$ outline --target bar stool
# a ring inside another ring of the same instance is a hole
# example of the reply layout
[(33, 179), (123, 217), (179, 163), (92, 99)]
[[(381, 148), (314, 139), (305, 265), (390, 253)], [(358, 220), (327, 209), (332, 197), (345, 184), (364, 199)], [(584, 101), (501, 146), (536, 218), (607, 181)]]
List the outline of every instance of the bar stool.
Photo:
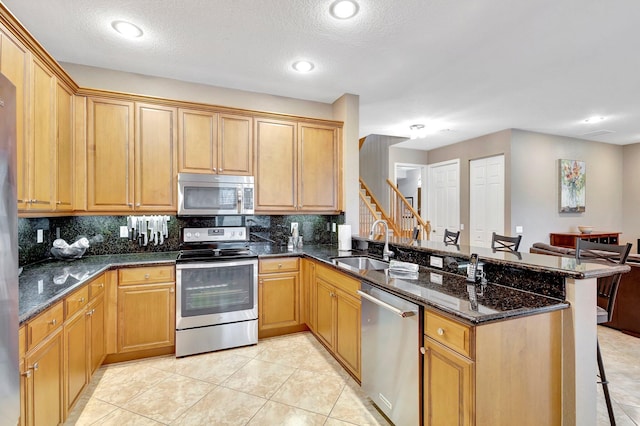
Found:
[[(578, 262), (581, 260), (594, 260), (601, 263), (625, 264), (629, 255), (632, 244), (620, 245), (597, 243), (577, 238), (575, 255)], [(598, 278), (597, 287), (597, 294), (598, 300), (606, 302), (606, 309), (597, 305), (597, 324), (602, 324), (611, 321), (618, 289), (622, 273), (607, 277)], [(609, 418), (611, 425), (615, 425), (615, 419), (603, 363), (599, 343), (597, 341), (597, 358), (600, 380), (602, 385)]]
[(519, 235), (516, 237), (510, 237), (497, 234), (493, 231), (492, 236), (491, 248), (496, 251), (504, 251), (517, 252), (523, 235)]
[(460, 231), (455, 232), (445, 229), (444, 232), (444, 243), (448, 245), (451, 244), (456, 245), (458, 242)]

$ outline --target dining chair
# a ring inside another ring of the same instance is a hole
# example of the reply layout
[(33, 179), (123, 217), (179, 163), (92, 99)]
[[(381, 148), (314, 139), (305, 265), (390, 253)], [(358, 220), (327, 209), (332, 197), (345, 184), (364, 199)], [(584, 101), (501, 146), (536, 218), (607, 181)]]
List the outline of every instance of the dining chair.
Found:
[(459, 234), (460, 236), (460, 231), (455, 232), (445, 229), (444, 232), (444, 243), (447, 244), (451, 244), (455, 245), (458, 244)]
[[(620, 245), (591, 242), (587, 240), (577, 239), (575, 256), (578, 262), (582, 260), (589, 261), (595, 261), (600, 263), (625, 264), (633, 244)], [(615, 301), (622, 273), (618, 273), (611, 276), (598, 278), (597, 287), (597, 293), (598, 301), (602, 302), (606, 305), (606, 309), (597, 305), (597, 324), (602, 324), (611, 321), (615, 305)], [(610, 423), (612, 425), (616, 424), (603, 362), (598, 340), (597, 343), (597, 358), (600, 380), (602, 385)]]
[(506, 251), (517, 252), (523, 235), (519, 235), (516, 237), (510, 237), (497, 234), (493, 231), (492, 236), (491, 248), (496, 251)]

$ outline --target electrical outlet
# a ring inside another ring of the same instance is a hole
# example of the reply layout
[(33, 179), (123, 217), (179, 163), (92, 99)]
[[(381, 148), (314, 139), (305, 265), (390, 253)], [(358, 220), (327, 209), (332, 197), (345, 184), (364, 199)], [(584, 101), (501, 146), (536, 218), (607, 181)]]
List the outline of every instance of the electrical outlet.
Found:
[(328, 221), (326, 224), (326, 231), (330, 231), (330, 224)]
[(44, 239), (43, 233), (43, 229), (38, 229), (37, 232), (37, 243), (43, 243)]
[(430, 266), (442, 269), (443, 267), (443, 258), (436, 256), (430, 256), (429, 259), (429, 264)]
[(334, 232), (335, 234), (336, 230), (336, 223), (333, 223), (331, 224), (332, 228), (332, 232)]
[(128, 238), (129, 234), (128, 236), (129, 231), (128, 227), (125, 225), (119, 227), (120, 231), (120, 237), (123, 238)]

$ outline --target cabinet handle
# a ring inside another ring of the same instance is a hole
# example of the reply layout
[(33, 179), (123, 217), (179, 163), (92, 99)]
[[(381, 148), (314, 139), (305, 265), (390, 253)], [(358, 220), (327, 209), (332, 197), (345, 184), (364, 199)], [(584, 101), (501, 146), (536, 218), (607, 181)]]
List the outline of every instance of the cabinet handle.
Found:
[(85, 302), (85, 298), (83, 297), (82, 296), (79, 300), (79, 303), (83, 303)]
[(28, 370), (21, 374), (23, 376), (29, 378), (31, 377), (31, 372), (29, 368)]
[(437, 334), (441, 336), (444, 335), (445, 331), (443, 328), (438, 328), (437, 330)]
[(420, 350), (421, 354), (424, 354), (422, 355), (426, 354), (426, 349), (424, 347), (420, 347)]
[(96, 287), (100, 288), (104, 288), (104, 283), (101, 283)]
[(48, 323), (51, 325), (55, 326), (57, 322), (57, 321), (55, 318), (53, 319)]
[(145, 274), (144, 277), (145, 279), (149, 279), (150, 278), (150, 274)]
[(34, 362), (33, 369), (35, 371), (37, 371), (39, 367), (39, 363), (37, 361), (35, 364)]

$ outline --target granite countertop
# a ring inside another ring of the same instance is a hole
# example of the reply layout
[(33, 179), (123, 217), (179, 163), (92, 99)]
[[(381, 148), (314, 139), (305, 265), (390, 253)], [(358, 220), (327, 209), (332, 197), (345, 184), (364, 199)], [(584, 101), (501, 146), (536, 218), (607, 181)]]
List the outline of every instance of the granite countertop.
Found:
[[(307, 245), (302, 248), (291, 251), (284, 246), (258, 243), (252, 243), (251, 248), (260, 258), (289, 256), (308, 257), (326, 264), (350, 275), (420, 304), (442, 310), (470, 323), (475, 324), (566, 308), (568, 304), (558, 299), (491, 283), (484, 286), (476, 285), (468, 286), (464, 276), (421, 266), (418, 276), (397, 275), (387, 270), (358, 270), (354, 268), (339, 267), (334, 264), (333, 258), (339, 256), (367, 255), (366, 251), (341, 252), (334, 245)], [(41, 312), (105, 270), (126, 267), (174, 264), (178, 253), (174, 252), (92, 256), (68, 262), (52, 260), (26, 265), (19, 279), (19, 320), (21, 324)]]
[(108, 269), (127, 267), (174, 264), (178, 253), (174, 252), (90, 256), (72, 261), (48, 260), (25, 266), (19, 278), (19, 321), (21, 325), (26, 321), (49, 307), (80, 286)]
[[(524, 252), (515, 252), (495, 251), (490, 248), (461, 245), (449, 245), (439, 241), (413, 241), (406, 238), (391, 237), (388, 244), (407, 249), (443, 256), (464, 257), (468, 259), (472, 253), (477, 253), (480, 260), (488, 261), (497, 265), (513, 267), (529, 271), (551, 273), (567, 278), (582, 279), (609, 276), (620, 272), (625, 273), (630, 271), (630, 266), (610, 264), (606, 265), (585, 261), (579, 262), (573, 258), (554, 256)], [(372, 242), (368, 238), (354, 235), (353, 239), (365, 242)], [(375, 243), (383, 243), (376, 239)]]

